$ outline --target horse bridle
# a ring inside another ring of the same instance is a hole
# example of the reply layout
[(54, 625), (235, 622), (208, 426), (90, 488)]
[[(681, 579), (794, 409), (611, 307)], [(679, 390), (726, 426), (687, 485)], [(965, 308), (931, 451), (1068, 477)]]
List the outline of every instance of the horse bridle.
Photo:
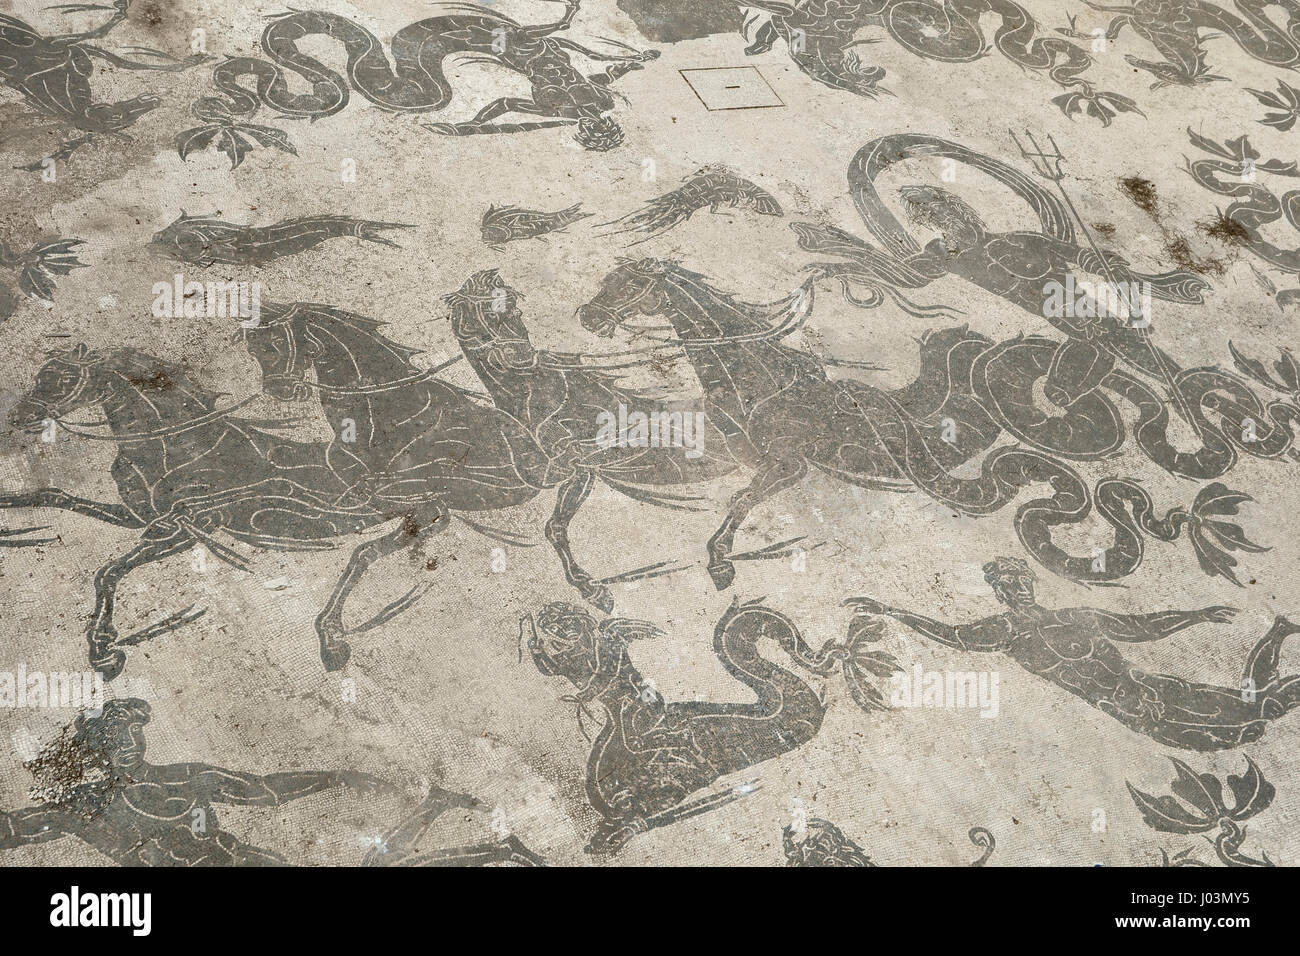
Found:
[[(300, 303), (294, 303), (287, 312), (270, 322), (261, 322), (258, 327), (263, 328), (280, 327), (285, 336), (288, 352), (284, 370), (279, 375), (305, 387), (326, 393), (348, 395), (369, 395), (400, 388), (426, 380), (455, 363), (462, 360), (463, 356), (456, 356), (429, 369), (395, 380), (358, 386), (339, 386), (310, 381), (291, 372), (298, 349), (296, 337), (287, 323), (298, 311)], [(246, 339), (249, 328), (242, 331)]]
[[(730, 335), (691, 339), (673, 338), (644, 348), (599, 354), (592, 358), (616, 357), (646, 353), (664, 349), (745, 343), (780, 338), (792, 332), (802, 324), (809, 309), (788, 309), (788, 315), (778, 324), (759, 331)], [(652, 285), (656, 275), (635, 271), (637, 276), (647, 281), (646, 287), (623, 303), (619, 313), (606, 306), (590, 302), (583, 305), (582, 309), (596, 309), (608, 316), (616, 327), (623, 327), (621, 310), (635, 305), (652, 291)], [(805, 295), (811, 300), (811, 293), (800, 288), (790, 298), (801, 301)]]
[[(99, 435), (84, 429), (103, 423), (71, 423), (52, 413), (49, 417), (70, 433), (88, 439), (121, 443), (160, 438), (184, 432), (222, 418), (254, 401), (257, 396), (252, 396), (225, 409), (216, 409), (188, 421), (153, 431), (120, 435)], [(90, 382), (89, 370), (99, 364), (100, 359), (89, 360), (90, 352), (81, 352), (68, 355), (53, 355), (46, 361), (75, 366), (78, 370), (78, 379), (72, 391), (62, 399), (61, 404), (70, 402), (81, 394)], [(48, 412), (52, 411), (50, 403), (30, 398), (28, 399), (43, 407)]]

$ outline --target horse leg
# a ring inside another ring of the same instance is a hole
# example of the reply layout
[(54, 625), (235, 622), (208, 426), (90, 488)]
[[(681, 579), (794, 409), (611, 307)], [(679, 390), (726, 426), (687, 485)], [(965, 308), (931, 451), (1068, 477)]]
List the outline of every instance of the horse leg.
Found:
[(194, 620), (190, 614), (174, 615), (161, 625), (152, 627), (120, 641), (113, 623), (116, 590), (121, 581), (135, 568), (160, 560), (189, 548), (195, 539), (187, 532), (179, 528), (164, 532), (164, 536), (143, 538), (132, 550), (101, 567), (95, 578), (96, 605), (87, 634), (90, 665), (109, 682), (119, 675), (125, 663), (125, 652), (114, 644), (135, 643)]
[(376, 847), (367, 852), (362, 862), (363, 866), (383, 866), (406, 865), (412, 853), (410, 847), (417, 845), (425, 833), (441, 815), (454, 808), (481, 809), (485, 805), (472, 795), (450, 791), (434, 786), (418, 807), (395, 827), (378, 839)]
[(579, 590), (583, 598), (606, 613), (612, 613), (614, 606), (612, 594), (606, 586), (594, 582), (590, 574), (580, 567), (573, 557), (568, 536), (568, 524), (589, 496), (594, 486), (596, 478), (593, 472), (584, 469), (576, 471), (559, 486), (552, 517), (545, 523), (544, 534), (560, 559), (567, 582)]
[(381, 537), (362, 544), (355, 548), (327, 603), (316, 619), (315, 626), (320, 643), (321, 660), (328, 672), (342, 669), (350, 658), (350, 646), (343, 638), (349, 634), (367, 631), (402, 613), (422, 597), (431, 585), (414, 587), (403, 596), (386, 607), (365, 623), (349, 630), (343, 624), (343, 612), (349, 595), (370, 567), (381, 558), (414, 545), (427, 534), (440, 532), (449, 523), (446, 509), (437, 508), (426, 512), (408, 514), (395, 530)]
[(138, 48), (131, 51), (143, 55), (156, 57), (156, 62), (133, 60), (97, 47), (85, 47), (86, 52), (92, 56), (100, 58), (113, 65), (132, 70), (171, 72), (179, 72), (207, 59), (206, 55), (196, 54), (184, 59), (180, 59), (156, 50), (145, 48)]
[(131, 0), (115, 0), (111, 6), (87, 3), (81, 4), (60, 4), (49, 8), (74, 12), (86, 10), (115, 10), (114, 14), (100, 26), (78, 34), (69, 34), (52, 37), (51, 40), (73, 43), (83, 43), (90, 40), (104, 38), (128, 18), (127, 9)]
[(459, 125), (482, 124), (501, 116), (511, 113), (538, 114), (542, 112), (541, 108), (532, 100), (518, 97), (504, 97), (490, 103), (479, 111), (468, 123)]
[(98, 519), (124, 528), (143, 528), (147, 524), (125, 505), (99, 502), (69, 494), (61, 489), (50, 487), (30, 492), (0, 495), (0, 509), (19, 508), (51, 508), (67, 510), (77, 514)]
[(807, 461), (801, 457), (797, 459), (773, 459), (763, 462), (748, 486), (733, 496), (726, 519), (708, 542), (709, 561), (707, 569), (717, 589), (724, 590), (731, 584), (735, 573), (734, 563), (730, 559), (735, 533), (746, 519), (753, 508), (772, 496), (802, 480), (808, 469)]

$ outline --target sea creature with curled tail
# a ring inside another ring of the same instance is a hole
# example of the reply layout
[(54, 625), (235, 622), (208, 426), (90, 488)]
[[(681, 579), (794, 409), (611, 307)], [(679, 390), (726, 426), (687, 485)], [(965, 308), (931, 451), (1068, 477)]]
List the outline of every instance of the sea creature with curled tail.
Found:
[(774, 642), (803, 674), (823, 679), (840, 670), (851, 699), (867, 713), (887, 708), (873, 681), (899, 669), (891, 655), (866, 648), (877, 635), (860, 630), (845, 642), (830, 640), (814, 651), (791, 619), (757, 600), (732, 604), (715, 626), (713, 647), (718, 660), (732, 677), (751, 688), (755, 702), (666, 701), (636, 667), (628, 650), (632, 641), (665, 636), (649, 622), (610, 617), (599, 621), (585, 610), (556, 601), (521, 619), (519, 636), (542, 675), (567, 679), (577, 691), (560, 699), (577, 706), (580, 729), (584, 716), (603, 721), (587, 761), (587, 800), (601, 818), (585, 850), (591, 854), (613, 854), (639, 834), (719, 808), (760, 788), (754, 781), (693, 797), (721, 780), (798, 749), (817, 735), (828, 707), (821, 693), (797, 672), (762, 655), (758, 642)]
[(180, 217), (155, 235), (150, 244), (151, 249), (176, 260), (205, 266), (215, 264), (260, 265), (309, 250), (333, 238), (352, 237), (394, 248), (398, 245), (383, 235), (387, 230), (415, 228), (410, 225), (330, 215), (299, 217), (263, 226), (242, 225), (221, 220), (214, 216), (190, 216), (182, 210)]
[[(530, 88), (531, 94), (502, 96), (483, 106), (471, 119), (422, 123), (433, 134), (457, 137), (571, 127), (574, 139), (582, 148), (601, 152), (619, 146), (625, 135), (611, 114), (618, 102), (610, 84), (658, 57), (657, 50), (638, 51), (616, 40), (603, 37), (597, 50), (556, 34), (569, 30), (580, 0), (563, 0), (564, 12), (558, 21), (525, 25), (485, 7), (458, 3), (441, 4), (440, 14), (401, 27), (387, 47), (363, 25), (338, 14), (318, 10), (292, 11), (272, 16), (260, 39), (262, 57), (230, 57), (213, 68), (215, 94), (198, 98), (190, 111), (203, 125), (180, 132), (175, 141), (181, 159), (210, 146), (226, 154), (234, 169), (254, 147), (270, 147), (297, 155), (286, 130), (249, 121), (264, 108), (285, 119), (304, 118), (314, 122), (341, 112), (356, 92), (380, 110), (414, 116), (442, 112), (457, 93), (444, 68), (448, 56), (516, 73)], [(342, 46), (348, 61), (346, 78), (298, 47), (299, 42), (317, 36)], [(599, 72), (587, 73), (570, 62), (574, 53), (587, 61), (606, 64)], [(292, 73), (310, 89), (298, 91)]]

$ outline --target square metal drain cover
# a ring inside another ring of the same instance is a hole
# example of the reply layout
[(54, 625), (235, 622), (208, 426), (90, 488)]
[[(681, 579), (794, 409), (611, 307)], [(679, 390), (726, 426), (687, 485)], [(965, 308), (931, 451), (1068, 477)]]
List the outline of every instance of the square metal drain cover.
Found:
[(694, 69), (685, 69), (678, 71), (709, 111), (780, 107), (785, 105), (755, 66)]

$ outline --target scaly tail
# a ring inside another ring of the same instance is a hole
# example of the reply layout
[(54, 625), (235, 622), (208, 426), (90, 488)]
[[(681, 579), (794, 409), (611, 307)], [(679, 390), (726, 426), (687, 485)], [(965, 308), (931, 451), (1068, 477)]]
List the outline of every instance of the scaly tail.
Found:
[[(1223, 576), (1236, 584), (1234, 551), (1260, 552), (1268, 549), (1249, 540), (1239, 524), (1223, 520), (1252, 498), (1215, 481), (1201, 489), (1190, 509), (1174, 508), (1158, 519), (1151, 496), (1132, 478), (1104, 478), (1090, 495), (1088, 485), (1067, 463), (1042, 453), (1011, 445), (995, 449), (982, 460), (978, 478), (961, 478), (951, 473), (928, 434), (885, 393), (859, 388), (852, 393), (864, 420), (906, 478), (932, 498), (970, 517), (992, 514), (1006, 506), (1030, 485), (1045, 484), (1051, 488), (1052, 496), (1034, 499), (1018, 508), (1013, 524), (1024, 549), (1052, 572), (1082, 583), (1110, 584), (1136, 570), (1143, 557), (1146, 536), (1169, 542), (1177, 540), (1185, 526), (1202, 571), (1211, 576)], [(1115, 532), (1112, 546), (1088, 556), (1073, 556), (1052, 541), (1054, 527), (1081, 523), (1088, 517), (1094, 506)]]
[(1178, 539), (1184, 527), (1203, 572), (1212, 577), (1221, 576), (1241, 586), (1234, 570), (1238, 563), (1230, 551), (1257, 553), (1270, 550), (1249, 540), (1240, 524), (1224, 520), (1221, 516), (1236, 515), (1240, 504), (1254, 499), (1214, 481), (1198, 493), (1190, 508), (1175, 507), (1157, 519), (1151, 497), (1133, 478), (1110, 478), (1099, 481), (1092, 495), (1098, 512), (1115, 529), (1114, 543), (1089, 557), (1070, 556), (1050, 541), (1050, 526), (1057, 524), (1071, 524), (1082, 520), (1089, 512), (1088, 502), (1079, 499), (1078, 488), (1059, 493), (1052, 499), (1040, 499), (1026, 504), (1017, 514), (1016, 529), (1024, 544), (1038, 560), (1055, 573), (1083, 583), (1110, 584), (1136, 570), (1143, 557), (1145, 536), (1170, 543)]

